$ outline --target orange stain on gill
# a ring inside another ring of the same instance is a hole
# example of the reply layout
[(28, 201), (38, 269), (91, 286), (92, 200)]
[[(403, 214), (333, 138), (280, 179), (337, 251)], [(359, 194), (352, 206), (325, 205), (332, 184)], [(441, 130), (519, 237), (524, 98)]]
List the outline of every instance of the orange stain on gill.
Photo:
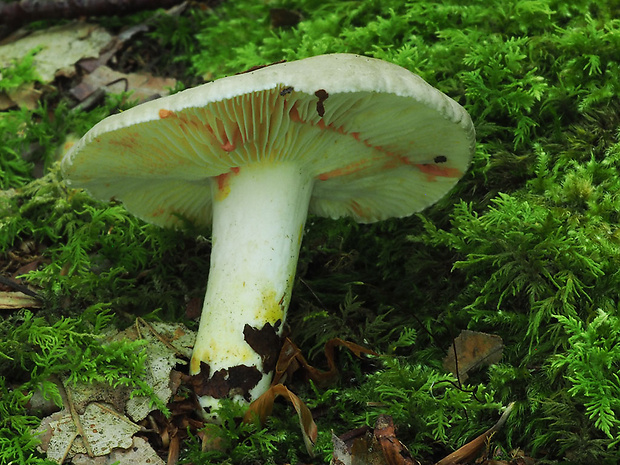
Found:
[(215, 195), (215, 200), (220, 201), (224, 200), (230, 192), (230, 186), (229, 184), (230, 176), (238, 174), (240, 171), (240, 167), (232, 167), (230, 171), (222, 174), (215, 177), (217, 184), (217, 191)]
[(422, 172), (427, 175), (427, 179), (434, 182), (436, 177), (460, 178), (462, 174), (460, 170), (453, 168), (439, 166), (432, 164), (411, 164), (418, 168)]
[(134, 132), (129, 134), (124, 135), (117, 139), (111, 139), (107, 142), (111, 145), (130, 149), (136, 147), (138, 138), (138, 134)]
[[(349, 175), (371, 167), (376, 163), (380, 163), (380, 169), (385, 170), (395, 169), (401, 166), (413, 166), (417, 168), (426, 175), (429, 182), (435, 182), (437, 177), (459, 178), (462, 174), (459, 169), (440, 166), (432, 164), (424, 164), (416, 163), (407, 157), (388, 150), (382, 146), (374, 145), (366, 139), (362, 139), (359, 132), (346, 132), (343, 127), (336, 127), (333, 122), (328, 124), (322, 118), (316, 122), (302, 120), (297, 108), (294, 104), (289, 111), (289, 117), (292, 122), (296, 123), (309, 124), (316, 127), (322, 131), (330, 131), (347, 136), (351, 137), (358, 142), (362, 143), (367, 147), (372, 149), (377, 155), (373, 157), (356, 161), (335, 169), (322, 173), (317, 176), (318, 180), (325, 181), (334, 178)], [(354, 210), (360, 206), (356, 204), (351, 206)], [(366, 215), (358, 213), (363, 217)]]
[(174, 116), (174, 112), (164, 109), (160, 109), (159, 112), (159, 117), (162, 119), (168, 118), (169, 117)]
[(354, 162), (340, 168), (323, 173), (319, 174), (317, 178), (322, 181), (325, 181), (329, 179), (346, 175), (354, 173), (361, 170), (366, 167), (370, 164), (372, 160), (367, 159), (364, 159)]
[(360, 206), (358, 202), (354, 200), (351, 200), (350, 203), (351, 208), (358, 217), (365, 219), (369, 219), (370, 217), (370, 212), (371, 210), (367, 208), (365, 209), (361, 206)]
[(226, 151), (227, 152), (231, 152), (235, 149), (235, 145), (232, 143), (228, 141), (227, 141), (221, 145), (222, 150)]
[(162, 215), (165, 213), (165, 209), (162, 207), (157, 207), (151, 214), (152, 217), (157, 217)]

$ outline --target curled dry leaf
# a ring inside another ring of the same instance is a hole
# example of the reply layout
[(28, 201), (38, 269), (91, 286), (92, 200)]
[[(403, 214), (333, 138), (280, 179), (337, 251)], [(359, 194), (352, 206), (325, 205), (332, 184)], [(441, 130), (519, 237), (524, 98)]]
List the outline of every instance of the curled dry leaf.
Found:
[(288, 338), (286, 338), (283, 345), (276, 367), (272, 385), (276, 384), (302, 367), (310, 379), (320, 385), (325, 385), (334, 381), (338, 374), (338, 371), (334, 357), (334, 351), (336, 347), (345, 347), (358, 357), (364, 354), (378, 356), (376, 352), (351, 342), (336, 338), (330, 340), (326, 343), (324, 351), (328, 366), (328, 371), (322, 371), (310, 365), (303, 356), (300, 349)]
[(293, 393), (280, 383), (269, 388), (266, 392), (253, 402), (250, 405), (244, 417), (244, 422), (251, 422), (256, 416), (263, 424), (271, 413), (276, 396), (282, 396), (292, 404), (296, 411), (298, 416), (304, 442), (309, 455), (314, 456), (313, 450), (318, 434), (318, 430), (311, 413), (307, 406)]

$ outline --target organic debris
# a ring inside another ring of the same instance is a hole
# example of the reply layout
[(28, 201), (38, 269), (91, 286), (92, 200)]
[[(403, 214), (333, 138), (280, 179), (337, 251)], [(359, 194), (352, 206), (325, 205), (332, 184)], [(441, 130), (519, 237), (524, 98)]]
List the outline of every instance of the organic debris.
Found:
[(12, 61), (20, 59), (35, 50), (33, 64), (34, 70), (39, 76), (42, 83), (51, 83), (57, 76), (72, 77), (76, 74), (75, 64), (83, 58), (99, 56), (100, 50), (112, 40), (112, 35), (101, 26), (82, 22), (73, 22), (66, 24), (52, 27), (48, 29), (40, 30), (14, 40), (10, 38), (5, 39), (0, 47), (0, 68), (8, 66)]
[(448, 352), (443, 364), (444, 368), (456, 375), (460, 382), (466, 381), (469, 376), (469, 372), (483, 365), (490, 365), (500, 362), (504, 345), (500, 336), (467, 330), (463, 330), (460, 334), (454, 341)]
[[(75, 459), (81, 454), (92, 458), (106, 456), (111, 462), (113, 449), (127, 449), (135, 447), (135, 433), (156, 433), (165, 438), (178, 435), (178, 427), (172, 427), (171, 419), (179, 413), (177, 396), (181, 382), (173, 383), (173, 369), (177, 364), (186, 365), (195, 335), (181, 324), (149, 323), (137, 318), (135, 325), (109, 338), (109, 342), (126, 339), (149, 341), (143, 348), (146, 352), (144, 377), (139, 383), (149, 386), (152, 393), (150, 398), (133, 394), (132, 389), (126, 386), (115, 386), (102, 382), (93, 383), (69, 382), (67, 377), (63, 382), (60, 391), (66, 393), (63, 397), (64, 409), (45, 418), (37, 430), (43, 440), (39, 448), (50, 459), (62, 463), (71, 458), (73, 464), (84, 463), (85, 457)], [(148, 443), (138, 442), (143, 455), (156, 456), (155, 452)], [(167, 405), (172, 406), (170, 420), (160, 413), (162, 409), (168, 410)], [(161, 440), (169, 449), (170, 441)], [(182, 409), (182, 414), (187, 415), (187, 409)], [(197, 409), (194, 403), (190, 409)]]
[[(490, 439), (497, 431), (503, 427), (514, 407), (514, 402), (508, 405), (495, 425), (490, 428), (485, 432), (446, 457), (435, 464), (436, 465), (456, 465), (468, 463), (475, 459), (485, 447)], [(492, 463), (485, 462), (489, 465)]]
[(334, 450), (331, 465), (420, 465), (418, 461), (413, 458), (407, 449), (396, 437), (396, 430), (392, 418), (388, 415), (381, 415), (377, 418), (373, 431), (364, 428), (354, 432), (357, 434), (338, 437), (332, 433), (332, 439)]
[(286, 337), (277, 362), (272, 386), (284, 380), (289, 379), (295, 372), (301, 369), (307, 377), (318, 384), (323, 386), (333, 382), (338, 375), (338, 369), (335, 361), (334, 354), (335, 348), (341, 346), (348, 349), (359, 358), (364, 354), (378, 356), (376, 352), (354, 343), (337, 338), (330, 339), (325, 345), (324, 350), (329, 369), (325, 371), (320, 370), (310, 365), (303, 356), (300, 349), (288, 338)]
[(307, 406), (298, 397), (282, 384), (273, 385), (263, 394), (251, 403), (244, 417), (244, 422), (252, 422), (254, 417), (258, 417), (261, 423), (264, 424), (267, 417), (271, 414), (274, 402), (276, 397), (281, 396), (288, 400), (296, 410), (299, 419), (302, 435), (307, 451), (310, 456), (314, 456), (313, 449), (317, 439), (318, 433), (318, 429)]
[(127, 14), (133, 12), (149, 8), (169, 7), (184, 0), (134, 0), (121, 2), (113, 0), (94, 0), (68, 1), (61, 2), (53, 1), (19, 0), (11, 3), (0, 4), (0, 24), (22, 24), (30, 21), (56, 19), (70, 19), (82, 16)]

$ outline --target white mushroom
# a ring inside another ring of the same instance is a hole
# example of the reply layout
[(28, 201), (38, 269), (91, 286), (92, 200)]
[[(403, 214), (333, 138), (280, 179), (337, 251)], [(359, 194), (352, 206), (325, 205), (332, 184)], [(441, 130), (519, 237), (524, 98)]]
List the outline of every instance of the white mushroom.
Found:
[(469, 115), (460, 105), (404, 68), (380, 60), (347, 54), (333, 54), (269, 66), (244, 74), (229, 77), (150, 102), (105, 119), (89, 131), (62, 160), (63, 174), (71, 186), (82, 187), (101, 200), (120, 199), (134, 215), (161, 226), (180, 227), (184, 221), (212, 228), (212, 255), (204, 306), (189, 372), (206, 374), (200, 402), (207, 411), (218, 404), (218, 398), (231, 397), (243, 402), (255, 399), (269, 387), (278, 351), (280, 336), (289, 303), (307, 213), (334, 218), (349, 216), (362, 223), (410, 215), (432, 204), (449, 191), (467, 169), (474, 148), (475, 132)]

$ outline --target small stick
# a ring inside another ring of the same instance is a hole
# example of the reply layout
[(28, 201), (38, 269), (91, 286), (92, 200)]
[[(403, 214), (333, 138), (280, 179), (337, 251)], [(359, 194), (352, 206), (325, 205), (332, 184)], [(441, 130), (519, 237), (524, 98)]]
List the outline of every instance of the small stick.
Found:
[(488, 439), (504, 425), (508, 418), (514, 406), (514, 402), (511, 402), (501, 416), (497, 423), (485, 432), (460, 448), (435, 464), (436, 465), (454, 465), (467, 462), (474, 458), (480, 449), (484, 446)]

